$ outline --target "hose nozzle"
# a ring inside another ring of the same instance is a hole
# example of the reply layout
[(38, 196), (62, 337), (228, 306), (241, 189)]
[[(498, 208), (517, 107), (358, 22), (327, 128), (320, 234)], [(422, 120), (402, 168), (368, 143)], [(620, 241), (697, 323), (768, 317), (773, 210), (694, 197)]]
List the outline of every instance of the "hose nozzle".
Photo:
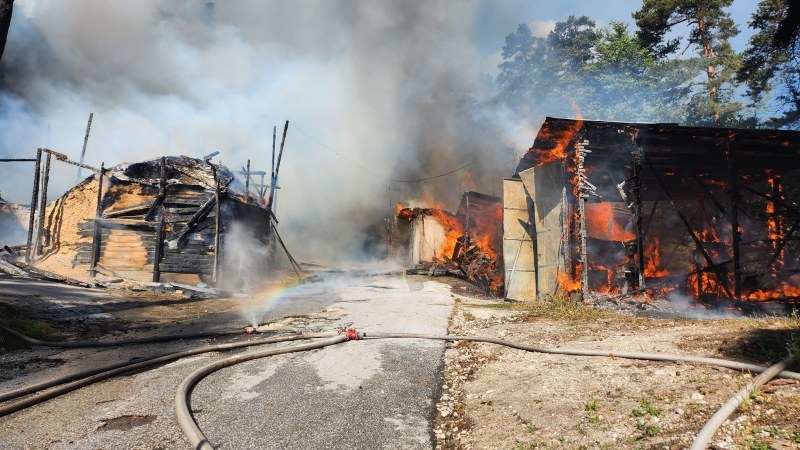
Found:
[(251, 334), (255, 333), (256, 329), (256, 327), (252, 326), (248, 326), (244, 328), (244, 332), (247, 334)]
[(339, 331), (340, 334), (343, 334), (347, 336), (348, 340), (359, 340), (363, 338), (364, 334), (360, 332), (353, 328), (342, 327)]

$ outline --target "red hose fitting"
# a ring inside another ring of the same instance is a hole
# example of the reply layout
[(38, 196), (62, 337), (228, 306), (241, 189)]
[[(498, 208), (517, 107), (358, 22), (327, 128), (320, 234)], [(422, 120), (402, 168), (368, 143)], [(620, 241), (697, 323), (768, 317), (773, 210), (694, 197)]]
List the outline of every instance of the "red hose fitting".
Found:
[(253, 334), (256, 330), (256, 328), (252, 326), (248, 326), (244, 328), (244, 332), (247, 334)]
[(340, 334), (344, 334), (347, 336), (348, 340), (357, 340), (361, 339), (362, 336), (356, 329), (352, 328), (343, 327), (339, 330)]

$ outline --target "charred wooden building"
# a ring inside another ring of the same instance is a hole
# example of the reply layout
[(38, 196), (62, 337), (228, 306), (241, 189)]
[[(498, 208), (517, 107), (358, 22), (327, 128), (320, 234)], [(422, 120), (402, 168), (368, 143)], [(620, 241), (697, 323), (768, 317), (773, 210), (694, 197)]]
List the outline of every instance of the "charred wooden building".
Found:
[(171, 281), (189, 283), (225, 281), (235, 285), (243, 274), (239, 267), (244, 265), (251, 271), (266, 273), (270, 254), (268, 247), (271, 222), (270, 213), (227, 168), (202, 160), (181, 156), (120, 165), (99, 171), (81, 182), (47, 207), (37, 239), (39, 250), (35, 262), (37, 267), (62, 275), (83, 280), (102, 275), (140, 281)]
[(673, 293), (700, 300), (725, 299), (748, 301), (771, 300), (796, 301), (800, 294), (800, 133), (793, 131), (710, 128), (681, 126), (674, 124), (646, 124), (546, 118), (528, 154), (522, 158), (513, 177), (504, 180), (504, 248), (507, 297), (514, 299), (532, 299), (561, 289), (586, 295), (637, 292), (667, 296)]

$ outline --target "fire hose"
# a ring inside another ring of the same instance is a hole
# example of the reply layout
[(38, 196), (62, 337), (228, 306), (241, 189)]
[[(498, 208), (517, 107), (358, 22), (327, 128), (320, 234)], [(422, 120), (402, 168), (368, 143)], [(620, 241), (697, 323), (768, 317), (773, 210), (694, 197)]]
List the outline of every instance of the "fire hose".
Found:
[[(182, 351), (81, 372), (23, 388), (0, 395), (0, 402), (20, 397), (35, 392), (39, 392), (27, 398), (0, 408), (0, 417), (93, 383), (127, 372), (177, 360), (183, 357), (214, 351), (221, 351), (250, 346), (306, 339), (329, 338), (321, 341), (245, 353), (209, 364), (198, 369), (183, 380), (176, 393), (175, 405), (178, 422), (194, 448), (213, 448), (195, 422), (189, 404), (191, 390), (202, 378), (215, 371), (238, 363), (275, 355), (321, 348), (351, 340), (366, 338), (375, 339), (429, 339), (447, 341), (468, 341), (496, 344), (530, 352), (579, 356), (593, 356), (656, 361), (691, 362), (762, 374), (740, 391), (717, 412), (698, 435), (692, 448), (703, 448), (726, 418), (737, 408), (748, 394), (776, 376), (800, 381), (800, 373), (785, 370), (791, 360), (786, 360), (769, 368), (757, 365), (722, 359), (662, 353), (616, 352), (605, 350), (554, 348), (531, 346), (494, 338), (447, 335), (439, 335), (404, 333), (360, 333), (353, 329), (342, 329), (337, 332), (309, 333), (198, 347)], [(38, 391), (60, 384), (56, 389), (45, 392)]]
[[(303, 333), (292, 335), (221, 344), (207, 345), (151, 357), (138, 359), (86, 370), (56, 378), (0, 394), (0, 403), (22, 397), (29, 394), (35, 394), (20, 400), (0, 407), (0, 417), (1, 417), (72, 391), (79, 388), (125, 373), (175, 361), (181, 358), (209, 352), (230, 350), (249, 346), (323, 337), (335, 336), (337, 333)], [(47, 391), (43, 390), (54, 386), (58, 387)]]
[(162, 336), (118, 340), (96, 341), (74, 341), (70, 342), (44, 341), (29, 337), (13, 329), (0, 324), (0, 329), (32, 345), (62, 348), (95, 348), (163, 342), (186, 339), (193, 339), (209, 337), (215, 337), (241, 334), (242, 330), (224, 330), (200, 332)]

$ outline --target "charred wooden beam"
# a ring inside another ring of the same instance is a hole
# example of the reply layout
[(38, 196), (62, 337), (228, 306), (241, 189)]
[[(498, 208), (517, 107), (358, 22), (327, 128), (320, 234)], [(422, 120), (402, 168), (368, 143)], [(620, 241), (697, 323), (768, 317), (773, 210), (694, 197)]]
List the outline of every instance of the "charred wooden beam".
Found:
[(37, 202), (39, 190), (39, 181), (41, 162), (42, 150), (40, 147), (37, 151), (37, 156), (35, 162), (32, 196), (30, 207), (30, 211), (28, 232), (26, 249), (25, 264), (30, 264), (32, 250), (35, 219), (35, 215), (37, 207)]
[(633, 189), (632, 188), (635, 220), (638, 267), (638, 277), (639, 289), (646, 289), (644, 269), (646, 267), (644, 259), (644, 233), (642, 223), (642, 200), (641, 196), (642, 188), (641, 176), (642, 160), (644, 153), (640, 147), (634, 145), (634, 149), (631, 153)]
[[(93, 117), (93, 113), (90, 112), (86, 129), (84, 141), (80, 158), (79, 163), (83, 164), (84, 162), (88, 141), (90, 134), (91, 126)], [(78, 184), (81, 180), (81, 171), (82, 167), (80, 166), (78, 167), (76, 184)]]
[(153, 266), (153, 282), (159, 282), (161, 273), (160, 268), (160, 264), (163, 251), (164, 232), (165, 222), (163, 208), (159, 216), (158, 225), (155, 230), (154, 236), (155, 244), (155, 248)]
[(723, 215), (728, 216), (729, 214), (727, 210), (723, 204), (717, 199), (702, 179), (695, 175), (692, 177), (705, 195)]
[(158, 226), (158, 222), (137, 220), (133, 219), (105, 218), (99, 217), (95, 219), (95, 223), (100, 224), (102, 228), (121, 229), (137, 229), (135, 228), (153, 229)]
[(647, 223), (645, 225), (642, 238), (644, 241), (644, 239), (648, 234), (651, 225), (654, 218), (655, 213), (657, 209), (659, 202), (657, 199), (656, 201), (654, 201), (651, 209), (648, 215)]
[(667, 190), (655, 169), (649, 161), (647, 154), (644, 154), (644, 159), (650, 168), (655, 179), (667, 197), (672, 207), (686, 228), (696, 247), (706, 261), (709, 267), (713, 268), (714, 272), (728, 297), (733, 301), (733, 295), (728, 285), (728, 281), (723, 275), (703, 246), (702, 243), (692, 228), (687, 218), (678, 207), (669, 191)]
[(776, 198), (772, 195), (766, 194), (755, 189), (745, 186), (740, 186), (741, 189), (751, 193), (767, 200), (773, 203), (778, 206), (780, 206), (788, 211), (793, 213), (800, 216), (800, 210), (793, 206), (781, 200)]
[(90, 276), (95, 277), (97, 273), (96, 266), (100, 257), (100, 247), (102, 234), (101, 230), (102, 202), (103, 180), (105, 170), (103, 161), (98, 176), (98, 187), (97, 202), (92, 245), (92, 250), (90, 268), (89, 272)]
[(283, 249), (287, 256), (294, 271), (295, 271), (296, 275), (300, 276), (303, 271), (298, 262), (294, 258), (288, 250), (288, 249), (282, 240), (278, 232), (277, 233), (277, 228), (273, 227), (272, 230), (278, 242)]
[(151, 215), (155, 213), (156, 209), (162, 204), (166, 197), (166, 158), (162, 155), (160, 166), (159, 191), (158, 195), (154, 201), (145, 215), (145, 220), (152, 216)]
[(140, 211), (145, 212), (150, 210), (156, 200), (152, 199), (141, 203), (124, 208), (108, 211), (104, 211), (103, 218), (114, 218), (136, 212)]
[(731, 190), (731, 209), (730, 216), (732, 239), (733, 267), (734, 273), (734, 296), (737, 301), (741, 298), (741, 292), (742, 282), (741, 271), (740, 244), (741, 236), (739, 232), (738, 212), (739, 208), (738, 204), (740, 195), (738, 189), (737, 172), (734, 149), (730, 142), (732, 138), (728, 138), (725, 142), (726, 151), (728, 158), (729, 177)]
[(66, 155), (52, 150), (51, 149), (43, 148), (43, 151), (51, 154), (56, 157), (56, 159), (60, 161), (65, 163), (97, 172), (100, 170), (92, 166), (70, 160)]
[(245, 184), (246, 202), (249, 203), (250, 201), (250, 193), (249, 189), (250, 185), (250, 175), (251, 161), (249, 158), (247, 161), (246, 172), (245, 179), (246, 177)]
[(50, 172), (51, 157), (52, 155), (48, 153), (45, 165), (43, 178), (41, 183), (42, 189), (40, 201), (38, 227), (37, 226), (36, 249), (36, 255), (42, 255), (44, 221), (47, 204), (48, 189)]
[[(214, 253), (212, 273), (212, 282), (215, 286), (218, 280), (218, 276), (220, 256), (220, 203), (221, 195), (219, 175), (217, 168), (212, 163), (208, 162), (211, 168), (213, 174), (215, 185), (215, 199), (214, 203), (215, 209), (214, 245)], [(221, 160), (218, 166), (222, 167)]]

